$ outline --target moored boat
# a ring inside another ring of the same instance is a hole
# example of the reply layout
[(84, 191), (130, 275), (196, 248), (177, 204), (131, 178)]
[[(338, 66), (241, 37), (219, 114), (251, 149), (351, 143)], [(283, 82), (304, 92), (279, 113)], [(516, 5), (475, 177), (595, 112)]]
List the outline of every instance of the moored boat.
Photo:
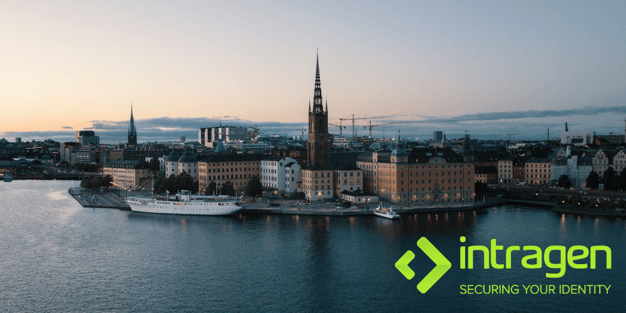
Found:
[(399, 219), (400, 215), (393, 211), (392, 207), (386, 208), (381, 205), (380, 205), (375, 209), (374, 209), (373, 213), (378, 216), (390, 219)]
[(222, 195), (214, 196), (201, 196), (191, 195), (189, 191), (184, 190), (173, 196), (160, 196), (148, 198), (140, 197), (129, 197), (127, 201), (132, 211), (148, 213), (187, 215), (228, 215), (233, 214), (243, 209), (242, 197), (235, 197)]

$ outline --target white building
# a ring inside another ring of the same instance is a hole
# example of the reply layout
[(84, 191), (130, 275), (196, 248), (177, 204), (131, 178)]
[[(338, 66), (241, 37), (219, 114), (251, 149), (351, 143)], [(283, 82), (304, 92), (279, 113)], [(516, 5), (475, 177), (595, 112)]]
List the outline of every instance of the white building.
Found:
[(290, 195), (298, 191), (298, 184), (301, 183), (301, 166), (296, 162), (289, 162), (285, 167), (285, 194)]
[(561, 144), (571, 144), (577, 146), (581, 146), (593, 143), (594, 138), (596, 134), (594, 131), (566, 131), (568, 130), (562, 132), (561, 137)]
[(566, 175), (570, 178), (572, 187), (575, 188), (584, 188), (586, 184), (586, 180), (592, 170), (592, 158), (586, 157), (571, 156), (570, 158), (563, 158), (554, 162), (551, 167), (551, 181), (556, 184), (561, 175)]
[(180, 158), (180, 154), (176, 151), (172, 151), (169, 156), (168, 155), (165, 159), (165, 177), (169, 177), (172, 175), (178, 175), (178, 159)]
[(179, 175), (185, 172), (193, 177), (194, 181), (198, 181), (198, 163), (197, 159), (190, 151), (186, 151), (178, 160), (177, 164), (178, 174)]
[(199, 131), (198, 142), (202, 145), (209, 147), (215, 147), (219, 141), (223, 141), (228, 142), (238, 140), (249, 140), (248, 136), (247, 127), (239, 126), (222, 126), (218, 127), (201, 128)]
[[(289, 157), (277, 156), (273, 156), (262, 160), (260, 165), (261, 173), (261, 183), (266, 188), (274, 189), (278, 193), (289, 193), (287, 190), (287, 179), (289, 179), (289, 190), (293, 193), (294, 185), (297, 190), (297, 183), (300, 179), (300, 168), (297, 164), (297, 161)], [(287, 173), (287, 166), (289, 166), (289, 173)]]

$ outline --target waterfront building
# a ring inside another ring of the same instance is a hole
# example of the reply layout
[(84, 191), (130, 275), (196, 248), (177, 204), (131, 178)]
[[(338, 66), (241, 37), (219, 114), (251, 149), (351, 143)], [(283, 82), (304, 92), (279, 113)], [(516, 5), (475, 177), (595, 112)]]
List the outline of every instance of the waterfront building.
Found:
[(452, 203), (474, 201), (475, 168), (472, 161), (464, 161), (463, 157), (449, 148), (440, 148), (427, 147), (423, 148), (414, 148), (410, 151), (402, 149), (396, 149), (389, 153), (365, 153), (357, 160), (357, 166), (364, 171), (366, 190), (370, 189), (381, 198), (395, 203), (410, 204), (432, 204), (454, 202)]
[(186, 151), (178, 160), (177, 165), (177, 174), (175, 175), (180, 175), (184, 172), (190, 175), (194, 180), (194, 181), (198, 181), (198, 160), (190, 151)]
[(530, 185), (546, 185), (550, 182), (551, 178), (551, 171), (552, 161), (545, 159), (531, 159), (526, 161), (525, 166), (525, 176), (524, 180), (525, 184)]
[(285, 167), (285, 194), (290, 195), (294, 193), (298, 192), (298, 187), (301, 183), (301, 173), (302, 167), (296, 161), (288, 163)]
[(345, 190), (340, 193), (339, 198), (345, 201), (355, 204), (379, 203), (379, 199), (377, 195), (361, 190), (349, 191)]
[(153, 177), (155, 173), (149, 169), (149, 164), (143, 161), (115, 161), (107, 163), (103, 167), (103, 175), (110, 175), (113, 179), (114, 186), (133, 190), (139, 189), (150, 190), (151, 188), (150, 179)]
[(526, 159), (528, 158), (522, 157), (517, 157), (513, 159), (513, 175), (512, 179), (514, 184), (518, 184), (525, 181), (525, 167)]
[(498, 182), (498, 170), (496, 166), (480, 166), (476, 165), (475, 168), (476, 181), (479, 182), (489, 184), (494, 184)]
[(499, 160), (498, 161), (498, 184), (511, 184), (513, 181), (513, 158), (509, 157), (506, 157)]
[(626, 168), (626, 154), (624, 150), (620, 150), (614, 155), (613, 159), (612, 166), (616, 172), (616, 175), (621, 175), (622, 171)]
[[(292, 187), (300, 181), (300, 167), (295, 160), (289, 157), (277, 156), (270, 156), (260, 162), (261, 175), (260, 177), (262, 185), (267, 189), (271, 189), (276, 195), (279, 194), (287, 193), (287, 183), (289, 182)], [(290, 169), (286, 169), (288, 165)]]
[(350, 191), (350, 192), (359, 190), (363, 192), (363, 180), (362, 174), (363, 170), (353, 165), (348, 163), (338, 167), (334, 168), (333, 172), (333, 176), (334, 196), (340, 199), (340, 195), (345, 191)]
[(589, 174), (593, 169), (592, 157), (580, 157), (576, 155), (571, 155), (568, 157), (555, 160), (551, 165), (550, 177), (551, 183), (555, 185), (561, 175), (567, 175), (570, 179), (573, 188), (578, 188), (576, 189), (584, 188), (586, 184), (586, 180)]
[(613, 165), (614, 156), (617, 154), (613, 151), (607, 151), (600, 149), (593, 156), (592, 161), (593, 167), (593, 171), (597, 172), (600, 177), (603, 177), (606, 170), (610, 167), (614, 167), (613, 169), (616, 170), (616, 169)]
[(305, 198), (310, 201), (319, 201), (333, 198), (333, 170), (329, 168), (324, 168), (315, 166), (304, 169), (302, 169), (301, 180), (302, 178), (302, 190), (305, 194)]
[(177, 151), (173, 150), (165, 159), (164, 161), (165, 165), (165, 176), (170, 178), (171, 174), (175, 176), (178, 175), (178, 159), (180, 158), (180, 154)]
[(260, 176), (260, 162), (264, 157), (259, 155), (247, 154), (242, 155), (213, 155), (198, 161), (198, 168), (199, 190), (204, 192), (211, 182), (215, 182), (219, 188), (225, 182), (230, 181), (238, 192), (243, 192), (252, 176)]

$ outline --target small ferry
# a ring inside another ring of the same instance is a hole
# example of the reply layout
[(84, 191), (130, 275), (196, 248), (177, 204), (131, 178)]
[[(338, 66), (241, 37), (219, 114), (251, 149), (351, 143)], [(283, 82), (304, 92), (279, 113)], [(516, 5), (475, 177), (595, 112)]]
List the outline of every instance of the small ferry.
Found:
[(386, 218), (391, 219), (399, 219), (400, 215), (394, 212), (392, 208), (391, 207), (387, 208), (386, 208), (381, 205), (379, 205), (373, 212), (375, 215)]
[(5, 181), (3, 182), (11, 182), (12, 180), (12, 175), (10, 174), (4, 174), (3, 180)]
[(190, 191), (182, 190), (174, 196), (160, 196), (148, 198), (140, 197), (129, 197), (127, 201), (132, 211), (138, 212), (166, 214), (187, 215), (231, 215), (243, 209), (242, 197), (235, 197), (223, 195), (203, 196), (195, 195), (191, 195)]

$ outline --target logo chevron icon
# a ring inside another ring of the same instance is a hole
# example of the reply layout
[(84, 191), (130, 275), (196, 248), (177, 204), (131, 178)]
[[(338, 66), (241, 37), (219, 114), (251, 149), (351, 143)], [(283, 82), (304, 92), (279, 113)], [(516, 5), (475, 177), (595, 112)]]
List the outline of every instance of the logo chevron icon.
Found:
[[(436, 265), (427, 276), (422, 279), (417, 285), (417, 289), (423, 294), (427, 292), (451, 267), (451, 263), (435, 247), (426, 237), (422, 237), (417, 241), (417, 245)], [(411, 280), (415, 275), (414, 271), (407, 265), (415, 258), (415, 254), (409, 249), (395, 264), (395, 266), (406, 279)]]

